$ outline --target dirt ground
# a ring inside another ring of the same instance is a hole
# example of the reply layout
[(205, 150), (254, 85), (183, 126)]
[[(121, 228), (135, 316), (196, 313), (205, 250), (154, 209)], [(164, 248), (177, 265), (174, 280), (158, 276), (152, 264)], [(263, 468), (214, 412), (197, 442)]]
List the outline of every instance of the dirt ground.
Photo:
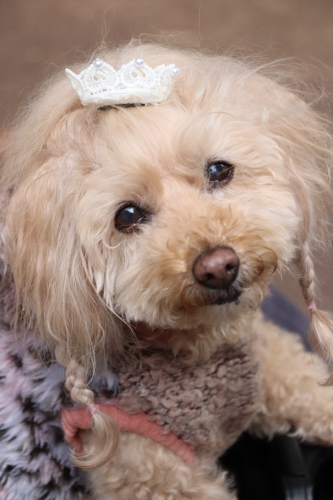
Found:
[[(175, 38), (182, 44), (205, 48), (215, 52), (222, 52), (231, 46), (247, 52), (264, 52), (273, 58), (295, 57), (307, 64), (311, 63), (313, 76), (323, 75), (326, 91), (332, 93), (333, 85), (333, 27), (333, 0), (113, 0), (0, 0), (0, 123), (6, 126), (37, 84), (41, 82), (59, 67), (72, 64), (78, 54), (95, 49), (104, 40), (117, 44), (146, 33), (155, 37)], [(330, 249), (325, 256), (319, 255), (318, 274), (321, 284), (322, 305), (333, 311), (333, 284), (332, 253)], [(292, 300), (302, 306), (303, 302), (296, 279), (286, 274), (278, 285)]]

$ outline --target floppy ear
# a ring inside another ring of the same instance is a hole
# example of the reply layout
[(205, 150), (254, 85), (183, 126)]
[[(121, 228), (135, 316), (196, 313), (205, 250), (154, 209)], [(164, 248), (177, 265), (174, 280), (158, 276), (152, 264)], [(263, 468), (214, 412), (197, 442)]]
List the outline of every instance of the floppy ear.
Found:
[[(37, 329), (44, 339), (52, 338), (56, 345), (66, 346), (67, 353), (85, 365), (90, 367), (94, 365), (94, 355), (106, 347), (106, 342), (109, 341), (109, 348), (117, 348), (117, 330), (114, 326), (114, 321), (104, 302), (96, 292), (87, 274), (85, 266), (85, 256), (77, 234), (76, 221), (76, 207), (82, 184), (82, 174), (70, 164), (68, 159), (59, 158), (49, 160), (30, 178), (17, 189), (11, 200), (6, 222), (9, 263), (15, 281), (17, 308), (22, 307), (25, 311), (24, 315), (27, 323)], [(112, 335), (107, 334), (112, 330)]]
[(298, 215), (300, 220), (296, 242), (297, 251), (295, 257), (295, 262), (300, 272), (300, 284), (307, 307), (311, 314), (311, 322), (309, 337), (314, 348), (332, 365), (333, 361), (333, 318), (332, 314), (318, 310), (316, 303), (316, 275), (313, 263), (313, 252), (316, 246), (328, 246), (330, 239), (330, 225), (329, 218), (333, 213), (333, 192), (330, 186), (331, 174), (333, 162), (333, 141), (330, 124), (297, 96), (277, 86), (275, 86), (272, 95), (275, 102), (271, 102), (272, 115), (267, 125), (270, 132), (278, 143), (283, 154), (287, 178), (294, 193), (298, 208)]

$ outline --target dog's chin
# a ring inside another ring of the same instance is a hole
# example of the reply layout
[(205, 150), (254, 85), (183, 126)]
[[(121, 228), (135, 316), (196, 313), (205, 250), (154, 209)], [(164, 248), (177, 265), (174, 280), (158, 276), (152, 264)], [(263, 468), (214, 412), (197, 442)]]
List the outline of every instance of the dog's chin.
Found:
[(240, 297), (243, 291), (234, 287), (230, 287), (230, 288), (226, 290), (214, 289), (205, 289), (203, 288), (199, 291), (196, 289), (194, 293), (190, 293), (187, 297), (182, 297), (184, 299), (180, 308), (182, 310), (190, 310), (194, 308), (202, 307), (207, 306), (221, 306), (233, 303), (238, 304)]
[(230, 290), (228, 290), (216, 291), (215, 295), (217, 296), (211, 298), (207, 303), (202, 305), (207, 305), (220, 306), (225, 304), (229, 304), (234, 303), (237, 305), (239, 304), (239, 296), (240, 298), (242, 292), (234, 289)]

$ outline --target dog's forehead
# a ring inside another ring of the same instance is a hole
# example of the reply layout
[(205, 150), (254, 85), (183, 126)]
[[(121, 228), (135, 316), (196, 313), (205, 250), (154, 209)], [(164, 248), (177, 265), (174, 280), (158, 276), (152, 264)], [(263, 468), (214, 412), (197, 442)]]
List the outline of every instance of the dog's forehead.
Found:
[(111, 151), (119, 157), (123, 155), (139, 156), (144, 153), (144, 156), (149, 156), (155, 159), (160, 156), (162, 150), (172, 151), (171, 146), (180, 124), (184, 122), (187, 114), (182, 110), (173, 106), (145, 106), (147, 107), (113, 110), (106, 111), (104, 118), (98, 131), (100, 138), (107, 146)]
[(238, 118), (230, 112), (230, 107), (227, 103), (213, 110), (189, 109), (171, 104), (156, 106), (149, 106), (137, 109), (109, 110), (105, 115), (97, 135), (97, 150), (102, 146), (107, 149), (110, 155), (123, 165), (143, 164), (169, 170), (180, 164), (190, 165), (198, 161), (202, 163), (203, 159), (219, 154), (233, 134), (235, 142), (240, 140), (240, 131), (247, 130), (256, 126)]

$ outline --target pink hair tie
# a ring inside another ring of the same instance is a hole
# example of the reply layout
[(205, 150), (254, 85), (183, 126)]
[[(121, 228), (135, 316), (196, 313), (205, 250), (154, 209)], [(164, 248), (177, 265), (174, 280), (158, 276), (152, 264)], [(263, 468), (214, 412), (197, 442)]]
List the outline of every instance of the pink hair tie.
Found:
[(100, 410), (100, 406), (92, 403), (88, 405), (87, 406), (91, 414), (93, 415), (99, 412)]
[(312, 301), (307, 307), (307, 308), (311, 313), (315, 313), (317, 310), (317, 309), (316, 305), (314, 301)]

